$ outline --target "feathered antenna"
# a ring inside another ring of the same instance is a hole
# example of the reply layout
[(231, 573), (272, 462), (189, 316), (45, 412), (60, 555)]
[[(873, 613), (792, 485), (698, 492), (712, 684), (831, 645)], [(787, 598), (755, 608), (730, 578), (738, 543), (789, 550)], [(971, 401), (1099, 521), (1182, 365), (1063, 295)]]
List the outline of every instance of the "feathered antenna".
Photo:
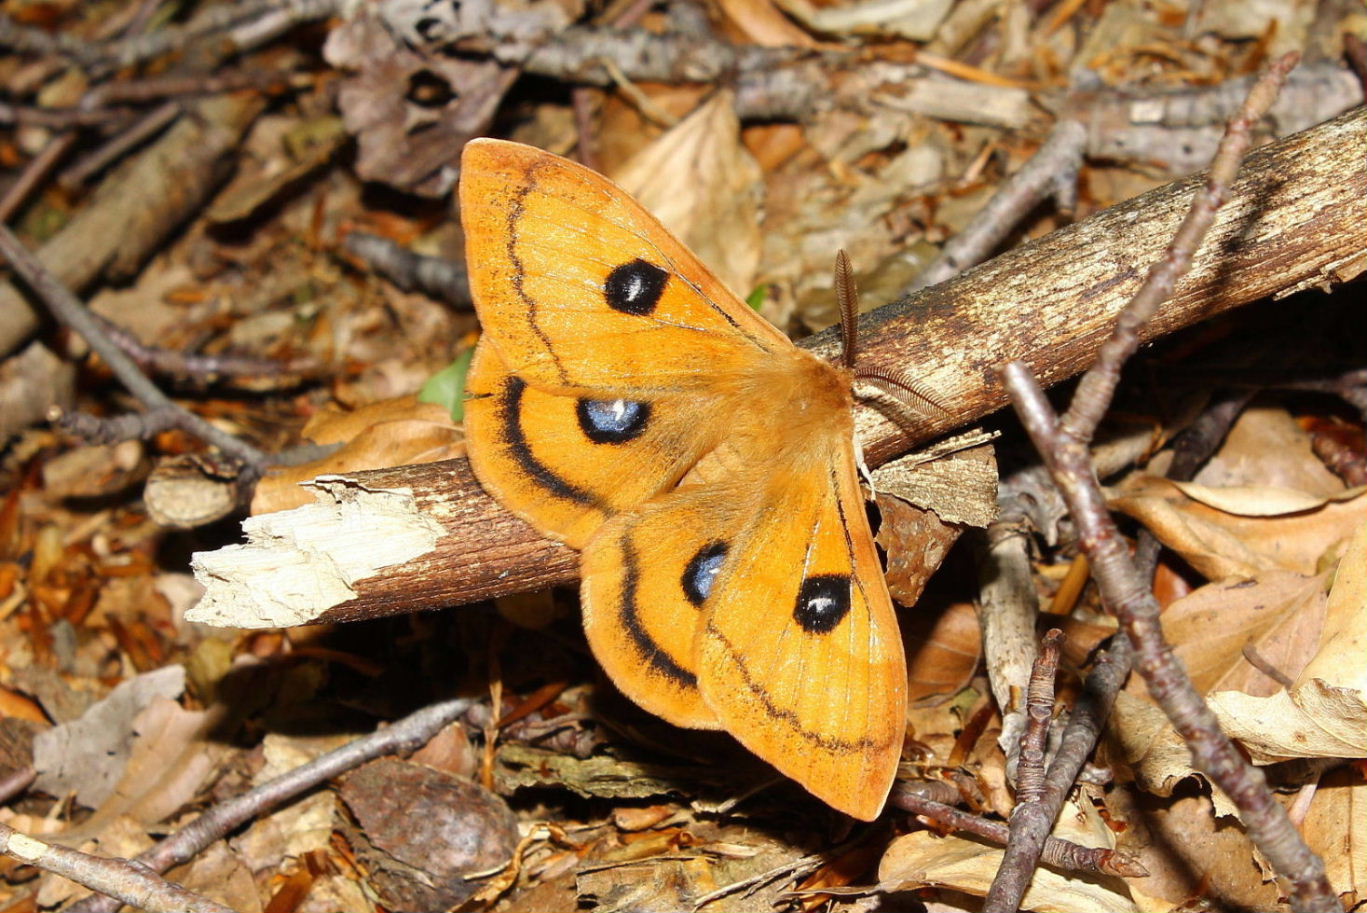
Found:
[(842, 347), (842, 363), (847, 370), (853, 372), (857, 355), (858, 320), (859, 315), (857, 286), (851, 262), (845, 251), (841, 248), (836, 255), (834, 277), (834, 286), (841, 317)]
[(843, 249), (836, 253), (834, 277), (834, 287), (841, 316), (842, 348), (842, 363), (855, 379), (869, 382), (891, 396), (907, 409), (924, 415), (928, 407), (946, 416), (950, 415), (949, 410), (938, 402), (923, 382), (902, 371), (883, 369), (857, 370), (855, 366), (858, 352), (858, 290), (851, 261)]

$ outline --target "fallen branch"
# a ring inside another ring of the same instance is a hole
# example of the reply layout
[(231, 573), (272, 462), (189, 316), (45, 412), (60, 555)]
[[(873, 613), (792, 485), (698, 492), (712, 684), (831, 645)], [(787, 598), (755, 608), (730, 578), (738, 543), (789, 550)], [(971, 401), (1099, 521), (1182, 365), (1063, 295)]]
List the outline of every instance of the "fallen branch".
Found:
[[(192, 613), (196, 621), (253, 627), (362, 619), (436, 608), (575, 581), (578, 556), (508, 514), (483, 492), (463, 460), (351, 474), (319, 485), (322, 504), (248, 520), (249, 544), (197, 555), (195, 570), (209, 591)], [(1203, 177), (1197, 176), (1152, 191), (1009, 252), (944, 284), (866, 315), (861, 351), (870, 369), (902, 370), (919, 379), (955, 414), (926, 416), (917, 440), (940, 435), (1001, 408), (1007, 400), (995, 368), (1024, 357), (1046, 385), (1056, 383), (1090, 366), (1121, 309), (1143, 280), (1138, 266), (1159, 259)], [(1139, 334), (1150, 341), (1248, 302), (1349, 279), (1367, 267), (1367, 221), (1361, 214), (1367, 191), (1367, 111), (1359, 110), (1251, 154), (1190, 273)], [(870, 464), (877, 467), (904, 452), (917, 441), (873, 407), (859, 408), (856, 427)], [(836, 334), (826, 332), (804, 343), (821, 354), (834, 355)]]
[[(1126, 852), (1099, 847), (1090, 847), (1060, 838), (1048, 837), (1044, 844), (1042, 858), (1045, 864), (1064, 871), (1134, 878), (1147, 877), (1150, 873), (1136, 858)], [(974, 834), (1002, 846), (1007, 844), (1010, 834), (1006, 824), (969, 813), (955, 807), (921, 797), (899, 783), (889, 797), (889, 804), (908, 812), (925, 817), (950, 829)]]
[(1031, 159), (1000, 186), (986, 205), (975, 214), (967, 226), (944, 245), (939, 254), (914, 281), (911, 291), (931, 287), (984, 260), (1037, 204), (1055, 192), (1060, 184), (1075, 185), (1082, 162), (1087, 131), (1081, 122), (1066, 117), (1056, 124), (1050, 136)]
[(234, 913), (231, 909), (161, 878), (140, 866), (125, 860), (99, 857), (61, 846), (46, 843), (18, 832), (0, 822), (0, 851), (19, 861), (62, 876), (113, 898), (115, 906), (125, 904), (150, 913)]

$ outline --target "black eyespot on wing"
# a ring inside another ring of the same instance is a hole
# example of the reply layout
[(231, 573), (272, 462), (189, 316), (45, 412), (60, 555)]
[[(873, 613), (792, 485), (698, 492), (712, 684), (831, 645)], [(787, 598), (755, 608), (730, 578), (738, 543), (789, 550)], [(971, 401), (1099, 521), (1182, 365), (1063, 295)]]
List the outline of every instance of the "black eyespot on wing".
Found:
[(851, 581), (849, 576), (841, 574), (823, 574), (810, 576), (804, 580), (797, 597), (794, 612), (794, 618), (804, 631), (814, 634), (825, 634), (837, 627), (851, 609)]
[(582, 399), (577, 402), (576, 413), (581, 430), (593, 443), (608, 444), (618, 444), (634, 439), (644, 432), (651, 414), (650, 404), (621, 399), (613, 400), (598, 400)]
[(609, 306), (620, 312), (636, 315), (648, 315), (655, 309), (669, 278), (669, 273), (653, 264), (639, 258), (613, 268), (604, 285), (605, 297)]
[(687, 564), (681, 578), (681, 586), (688, 601), (695, 607), (701, 607), (710, 595), (717, 575), (721, 568), (729, 546), (727, 542), (714, 542), (703, 546)]

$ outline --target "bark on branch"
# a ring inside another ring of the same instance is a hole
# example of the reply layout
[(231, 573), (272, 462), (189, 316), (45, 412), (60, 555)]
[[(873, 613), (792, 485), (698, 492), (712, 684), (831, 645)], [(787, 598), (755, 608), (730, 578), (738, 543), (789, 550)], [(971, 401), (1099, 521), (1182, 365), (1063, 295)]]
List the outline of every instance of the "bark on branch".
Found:
[[(209, 588), (194, 619), (227, 625), (270, 626), (360, 619), (442, 607), (576, 580), (577, 556), (506, 513), (482, 491), (463, 460), (366, 472), (325, 483), (320, 504), (248, 520), (249, 544), (196, 556), (196, 572)], [(1087, 369), (1150, 264), (1160, 257), (1204, 176), (1198, 175), (1151, 191), (865, 317), (861, 345), (865, 368), (908, 371), (954, 414), (929, 417), (913, 438), (873, 407), (861, 407), (856, 426), (871, 466), (887, 462), (917, 443), (983, 417), (1008, 403), (996, 369), (1011, 360), (1022, 359), (1045, 386)], [(1358, 110), (1260, 149), (1250, 156), (1192, 269), (1142, 333), (1146, 342), (1254, 300), (1351, 279), (1367, 267), (1367, 110)], [(828, 331), (807, 342), (814, 350), (834, 355), (836, 336)]]

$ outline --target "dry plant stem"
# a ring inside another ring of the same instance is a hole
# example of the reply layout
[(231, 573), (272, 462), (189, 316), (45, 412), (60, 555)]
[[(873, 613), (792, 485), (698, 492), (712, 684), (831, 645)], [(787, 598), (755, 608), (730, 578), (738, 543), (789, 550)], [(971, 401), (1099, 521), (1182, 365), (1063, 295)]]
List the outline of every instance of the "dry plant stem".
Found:
[(1067, 434), (1087, 443), (1106, 412), (1123, 364), (1140, 345), (1139, 329), (1151, 319), (1161, 303), (1170, 297), (1178, 279), (1188, 271), (1195, 253), (1214, 221), (1218, 209), (1223, 205), (1250, 143), (1252, 127), (1271, 106), (1288, 74), (1298, 61), (1298, 55), (1288, 54), (1273, 64), (1251, 90), (1242, 110), (1231, 120), (1202, 188), (1166, 251), (1164, 260), (1152, 266), (1143, 285), (1120, 315), (1113, 333), (1100, 349), (1095, 365), (1083, 376), (1067, 413), (1060, 420)]
[[(241, 795), (215, 806), (177, 832), (135, 857), (134, 863), (156, 872), (163, 872), (188, 861), (212, 843), (251, 819), (264, 814), (309, 790), (378, 757), (390, 754), (411, 752), (425, 744), (446, 726), (455, 721), (473, 705), (473, 699), (460, 698), (429, 705), (385, 727), (325, 754), (310, 762), (272, 779)], [(68, 913), (115, 913), (118, 903), (103, 897), (90, 897), (66, 909)]]
[(1054, 709), (1054, 681), (1056, 677), (1061, 643), (1064, 639), (1063, 631), (1052, 629), (1043, 638), (1040, 651), (1033, 664), (1027, 692), (1026, 704), (1027, 726), (1022, 738), (1017, 778), (1017, 805), (1012, 814), (1012, 819), (1028, 806), (1037, 804), (1044, 787), (1046, 751), (1049, 731)]
[[(187, 97), (255, 89), (265, 91), (291, 84), (291, 73), (284, 70), (256, 69), (247, 67), (223, 72), (171, 73), (106, 83), (90, 93), (97, 98), (97, 106), (125, 103), (143, 103), (165, 99), (185, 101)], [(90, 109), (91, 105), (83, 100), (80, 107)]]
[(0, 224), (8, 224), (36, 188), (51, 172), (76, 142), (79, 135), (77, 131), (71, 130), (51, 139), (39, 154), (29, 161), (20, 175), (7, 189), (0, 201)]
[(127, 108), (86, 109), (78, 107), (70, 107), (53, 109), (11, 104), (0, 102), (0, 125), (36, 126), (62, 130), (79, 127), (97, 127), (126, 120), (133, 116), (135, 112)]
[(18, 24), (10, 17), (0, 12), (0, 48), (9, 48), (17, 52), (42, 56), (53, 55), (66, 56), (81, 59), (90, 47), (86, 43), (69, 37), (62, 33), (53, 33), (43, 29)]
[(228, 355), (197, 355), (146, 345), (120, 326), (94, 312), (90, 312), (96, 323), (138, 366), (149, 372), (201, 379), (226, 376), (279, 376), (283, 374), (306, 374), (316, 372), (321, 368), (318, 362), (310, 357), (301, 357), (282, 362), (264, 358)]
[(978, 591), (977, 604), (984, 658), (992, 692), (1002, 717), (1002, 736), (999, 743), (1008, 754), (1008, 771), (1018, 775), (1020, 737), (1026, 725), (1022, 701), (1036, 649), (1036, 624), (1040, 610), (1028, 545), (1028, 519), (1020, 514), (1003, 510), (1003, 514), (973, 541), (981, 543), (978, 555)]
[(169, 410), (155, 409), (139, 413), (132, 413), (106, 418), (83, 412), (62, 412), (55, 407), (48, 416), (64, 432), (91, 444), (100, 445), (111, 444), (129, 440), (146, 440), (159, 433), (177, 427), (176, 418)]
[(571, 98), (577, 137), (576, 149), (580, 163), (594, 170), (601, 170), (597, 149), (593, 114), (595, 109), (594, 100), (595, 90), (582, 86), (572, 89)]
[[(1153, 697), (1187, 743), (1195, 764), (1234, 801), (1251, 837), (1276, 870), (1292, 884), (1293, 903), (1299, 910), (1336, 911), (1341, 908), (1326, 877), (1323, 861), (1309, 849), (1267, 786), (1263, 773), (1247, 763), (1223, 732), (1162, 636), (1157, 600), (1139, 574), (1110, 518), (1089, 457), (1088, 443), (1110, 402), (1123, 363), (1137, 347), (1140, 328), (1167, 296), (1189, 263), (1238, 168), (1252, 122), (1270, 105), (1278, 86), (1295, 61), (1291, 54), (1276, 63), (1252, 91), (1243, 111), (1232, 120), (1205, 185), (1174, 238), (1163, 261), (1156, 265), (1117, 323), (1114, 335), (1102, 345), (1096, 365), (1082, 378), (1068, 413), (1061, 419), (1054, 414), (1037, 382), (1021, 362), (1012, 362), (1002, 375), (1023, 423), (1067, 501), (1105, 604), (1117, 616), (1134, 646), (1138, 664)], [(985, 901), (984, 911), (1016, 910), (1028, 882), (1028, 870), (1004, 864)]]
[(837, 855), (841, 848), (832, 848), (830, 853), (808, 855), (757, 874), (748, 878), (726, 885), (699, 897), (694, 902), (692, 910), (696, 913), (717, 900), (742, 891), (745, 897), (749, 897), (755, 890), (780, 878), (786, 877), (791, 880), (803, 877), (826, 863), (827, 859)]
[(1064, 118), (1055, 125), (1049, 137), (1030, 160), (1002, 184), (987, 203), (961, 232), (945, 244), (938, 256), (913, 282), (909, 291), (914, 291), (934, 285), (987, 258), (1024, 217), (1042, 200), (1056, 192), (1061, 183), (1075, 184), (1087, 138), (1087, 131), (1082, 124), (1070, 118)]
[(232, 913), (231, 909), (162, 879), (136, 863), (99, 857), (56, 845), (48, 844), (22, 834), (4, 824), (0, 824), (0, 850), (10, 857), (64, 877), (113, 899), (110, 909), (115, 911), (121, 903), (153, 913)]
[(262, 452), (176, 405), (141, 373), (136, 366), (104, 332), (83, 304), (54, 278), (51, 274), (6, 227), (0, 224), (0, 251), (18, 274), (48, 306), (59, 321), (80, 334), (101, 357), (124, 385), (146, 408), (178, 416), (177, 426), (193, 434), (243, 463), (247, 474), (265, 471), (268, 461)]
[[(1097, 847), (1088, 847), (1059, 838), (1048, 837), (1044, 843), (1042, 861), (1051, 867), (1066, 871), (1133, 877), (1143, 877), (1150, 874), (1137, 860), (1123, 852)], [(898, 786), (889, 798), (890, 803), (905, 811), (924, 816), (949, 828), (974, 834), (999, 845), (1006, 844), (1010, 835), (1008, 826), (914, 794)]]
[(242, 2), (213, 6), (183, 26), (174, 26), (87, 48), (87, 60), (92, 59), (108, 69), (121, 69), (172, 51), (182, 50), (202, 39), (219, 36), (242, 50), (265, 43), (295, 25), (331, 16), (343, 6), (340, 0), (246, 0)]
[(347, 252), (357, 257), (404, 291), (417, 291), (464, 311), (473, 311), (465, 263), (438, 257), (416, 253), (386, 238), (363, 232), (350, 232), (342, 243)]
[[(92, 444), (111, 444), (129, 440), (144, 440), (163, 431), (180, 427), (180, 415), (166, 410), (154, 410), (111, 417), (101, 417), (82, 412), (63, 413), (55, 407), (49, 414), (49, 418), (64, 432)], [(268, 455), (270, 466), (293, 466), (316, 461), (340, 449), (341, 444), (318, 445), (314, 444), (303, 444)]]
[(1280, 389), (1303, 390), (1312, 390), (1336, 395), (1349, 405), (1358, 410), (1363, 420), (1367, 423), (1367, 370), (1351, 370), (1329, 379), (1286, 382), (1276, 384)]
[[(1020, 818), (1012, 817), (1008, 853), (1023, 861), (1012, 863), (1017, 869), (1032, 869), (1036, 859), (1080, 773), (1099, 740), (1117, 694), (1130, 673), (1134, 653), (1129, 637), (1121, 630), (1112, 639), (1108, 649), (1097, 652), (1044, 779), (1043, 787), (1031, 810)], [(1173, 441), (1174, 456), (1166, 476), (1179, 481), (1191, 479), (1200, 465), (1214, 452), (1251, 396), (1245, 395), (1222, 399), (1205, 412)], [(1152, 580), (1160, 548), (1158, 540), (1145, 529), (1140, 534), (1134, 559), (1137, 576), (1144, 581)]]
[[(1221, 788), (1236, 805), (1251, 838), (1279, 874), (1291, 881), (1294, 907), (1299, 910), (1337, 913), (1341, 908), (1327, 880), (1323, 861), (1309, 849), (1268, 787), (1263, 773), (1247, 763), (1220, 729), (1217, 719), (1192, 685), (1185, 671), (1162, 637), (1157, 601), (1134, 567), (1124, 541), (1111, 520), (1091, 466), (1086, 442), (1069, 434), (1054, 415), (1042, 390), (1020, 362), (1009, 364), (1003, 375), (1023, 422), (1067, 500), (1105, 605), (1117, 616), (1133, 644), (1138, 666), (1156, 703), (1163, 709), (1192, 752), (1193, 764)], [(983, 910), (1007, 911), (1019, 908), (1006, 893), (995, 896), (996, 881)]]
[(93, 152), (85, 156), (62, 176), (60, 184), (69, 191), (76, 190), (94, 175), (100, 172), (141, 144), (163, 130), (182, 114), (183, 106), (180, 102), (168, 101), (141, 116), (126, 129), (120, 132)]

